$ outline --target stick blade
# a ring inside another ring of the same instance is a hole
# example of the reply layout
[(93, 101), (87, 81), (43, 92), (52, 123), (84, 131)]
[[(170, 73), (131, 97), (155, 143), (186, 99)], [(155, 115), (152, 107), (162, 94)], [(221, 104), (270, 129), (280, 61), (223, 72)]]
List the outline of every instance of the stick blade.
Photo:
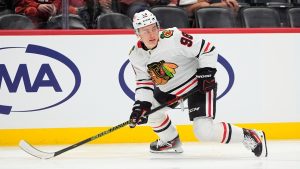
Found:
[(24, 140), (21, 140), (19, 143), (19, 147), (26, 152), (31, 155), (41, 159), (49, 159), (54, 157), (55, 155), (55, 153), (50, 153), (41, 151), (37, 149), (30, 144)]

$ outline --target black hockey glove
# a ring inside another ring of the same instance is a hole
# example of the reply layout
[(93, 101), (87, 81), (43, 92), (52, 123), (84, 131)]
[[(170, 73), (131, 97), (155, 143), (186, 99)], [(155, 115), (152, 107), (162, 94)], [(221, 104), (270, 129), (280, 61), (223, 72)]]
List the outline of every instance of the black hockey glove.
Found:
[(198, 78), (198, 86), (200, 90), (200, 92), (204, 94), (205, 93), (213, 89), (216, 85), (216, 84), (214, 76), (217, 70), (215, 68), (205, 67), (206, 68), (201, 68), (197, 69), (196, 77)]
[(144, 115), (145, 113), (150, 111), (151, 109), (152, 104), (149, 102), (145, 101), (141, 101), (137, 100), (134, 104), (132, 110), (132, 112), (130, 116), (130, 122), (129, 124), (130, 128), (134, 128), (137, 124), (143, 124), (147, 123), (148, 119), (148, 116), (145, 117)]

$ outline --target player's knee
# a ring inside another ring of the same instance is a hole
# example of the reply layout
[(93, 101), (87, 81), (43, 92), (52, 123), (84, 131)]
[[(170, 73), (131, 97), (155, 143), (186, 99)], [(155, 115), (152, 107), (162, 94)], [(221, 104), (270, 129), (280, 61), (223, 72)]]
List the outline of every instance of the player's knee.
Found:
[(212, 139), (213, 121), (213, 120), (209, 118), (207, 118), (197, 117), (199, 118), (195, 118), (193, 122), (194, 123), (193, 125), (194, 133), (198, 140), (202, 141), (203, 142), (208, 142), (212, 141), (213, 137)]
[(166, 119), (167, 118), (168, 118), (166, 113), (165, 113), (161, 111), (160, 111), (149, 115), (148, 119), (148, 123), (147, 124), (152, 127), (154, 127), (158, 126), (163, 123)]

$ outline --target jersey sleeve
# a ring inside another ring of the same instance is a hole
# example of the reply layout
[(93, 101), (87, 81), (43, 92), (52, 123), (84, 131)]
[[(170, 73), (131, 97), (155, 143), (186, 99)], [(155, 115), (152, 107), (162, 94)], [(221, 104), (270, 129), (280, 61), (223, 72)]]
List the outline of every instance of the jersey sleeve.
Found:
[(210, 42), (206, 40), (201, 38), (200, 36), (196, 36), (188, 34), (179, 30), (180, 29), (175, 28), (174, 31), (175, 38), (179, 47), (182, 49), (183, 55), (187, 57), (194, 57), (198, 59), (199, 63), (199, 68), (208, 67), (210, 67), (215, 68), (216, 66), (218, 54), (215, 46)]
[(135, 90), (135, 100), (146, 101), (153, 103), (152, 102), (154, 97), (153, 94), (154, 84), (151, 79), (148, 73), (147, 74), (146, 64), (143, 60), (143, 58), (140, 58), (138, 55), (137, 51), (134, 49), (132, 49), (129, 55), (129, 59), (132, 66), (133, 70), (135, 74), (136, 87)]

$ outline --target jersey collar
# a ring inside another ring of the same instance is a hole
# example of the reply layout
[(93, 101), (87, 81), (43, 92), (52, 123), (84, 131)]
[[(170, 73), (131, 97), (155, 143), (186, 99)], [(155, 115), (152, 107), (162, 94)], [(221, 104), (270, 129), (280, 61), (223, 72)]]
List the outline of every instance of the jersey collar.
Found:
[[(141, 41), (138, 41), (137, 45), (139, 49), (140, 48), (141, 48), (145, 50), (145, 51), (151, 50), (149, 49), (147, 48), (145, 44)], [(157, 44), (153, 49), (150, 49), (153, 50), (157, 47), (158, 43)]]

